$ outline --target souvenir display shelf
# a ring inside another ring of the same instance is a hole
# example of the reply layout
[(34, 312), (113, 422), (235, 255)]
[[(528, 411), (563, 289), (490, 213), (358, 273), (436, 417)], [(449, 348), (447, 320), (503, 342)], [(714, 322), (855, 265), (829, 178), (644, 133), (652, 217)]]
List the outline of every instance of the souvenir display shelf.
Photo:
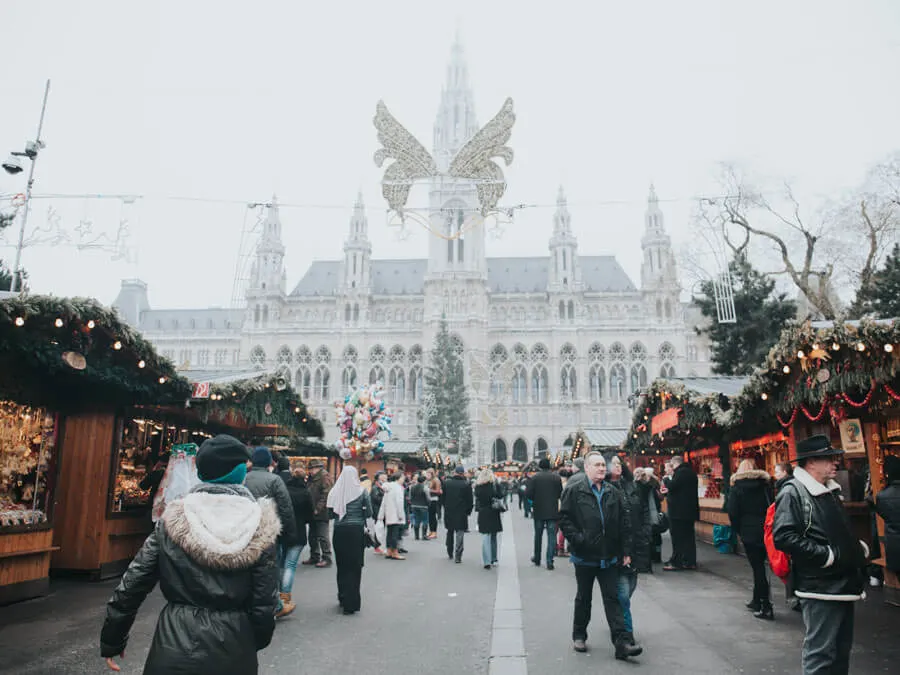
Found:
[(42, 409), (23, 406), (10, 402), (0, 402), (0, 530), (11, 528), (27, 528), (49, 524), (52, 501), (52, 469), (56, 464), (56, 416)]

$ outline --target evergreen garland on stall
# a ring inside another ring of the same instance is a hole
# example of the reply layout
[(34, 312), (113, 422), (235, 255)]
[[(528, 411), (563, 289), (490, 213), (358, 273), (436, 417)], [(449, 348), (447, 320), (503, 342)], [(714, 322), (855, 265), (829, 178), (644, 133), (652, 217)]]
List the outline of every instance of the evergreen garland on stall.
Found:
[(60, 298), (49, 296), (31, 295), (11, 297), (0, 301), (0, 397), (31, 405), (43, 406), (62, 411), (103, 403), (117, 406), (138, 404), (183, 402), (190, 392), (189, 382), (177, 374), (172, 363), (158, 354), (152, 344), (121, 320), (115, 312), (88, 298)]

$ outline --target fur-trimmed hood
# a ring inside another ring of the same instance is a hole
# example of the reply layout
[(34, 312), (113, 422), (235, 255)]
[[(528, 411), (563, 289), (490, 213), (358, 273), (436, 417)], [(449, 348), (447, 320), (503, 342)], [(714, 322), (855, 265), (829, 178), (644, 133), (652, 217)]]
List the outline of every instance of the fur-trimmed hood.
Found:
[(770, 475), (765, 471), (761, 470), (752, 470), (750, 471), (739, 472), (732, 475), (730, 481), (731, 485), (735, 484), (737, 480), (751, 480), (758, 479), (766, 481), (770, 481), (771, 479)]
[(167, 505), (163, 520), (167, 535), (194, 561), (212, 569), (223, 570), (245, 569), (254, 565), (265, 551), (274, 545), (282, 529), (273, 501), (264, 497), (257, 501), (245, 487), (238, 485), (200, 484), (186, 496)]

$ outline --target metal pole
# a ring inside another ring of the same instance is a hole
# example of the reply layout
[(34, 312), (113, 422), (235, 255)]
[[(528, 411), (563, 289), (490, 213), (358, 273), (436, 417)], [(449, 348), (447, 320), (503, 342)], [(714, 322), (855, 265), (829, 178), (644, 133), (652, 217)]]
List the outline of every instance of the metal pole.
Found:
[(37, 157), (40, 151), (41, 135), (50, 87), (50, 79), (46, 83), (42, 106), (35, 144), (35, 156), (30, 158), (31, 162), (26, 188), (24, 208), (19, 232), (14, 264), (12, 270), (12, 275), (10, 291), (15, 293), (18, 289), (19, 271), (26, 227), (30, 206), (34, 174)]

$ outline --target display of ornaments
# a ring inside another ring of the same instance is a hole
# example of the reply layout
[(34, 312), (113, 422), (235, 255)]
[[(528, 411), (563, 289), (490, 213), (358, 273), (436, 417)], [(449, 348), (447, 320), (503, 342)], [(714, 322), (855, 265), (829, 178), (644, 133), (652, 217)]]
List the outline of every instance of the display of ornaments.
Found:
[(46, 500), (46, 473), (51, 462), (55, 446), (55, 424), (53, 416), (38, 409), (34, 409), (8, 402), (0, 402), (0, 527), (7, 527), (39, 524), (47, 521), (46, 513), (41, 508)]

